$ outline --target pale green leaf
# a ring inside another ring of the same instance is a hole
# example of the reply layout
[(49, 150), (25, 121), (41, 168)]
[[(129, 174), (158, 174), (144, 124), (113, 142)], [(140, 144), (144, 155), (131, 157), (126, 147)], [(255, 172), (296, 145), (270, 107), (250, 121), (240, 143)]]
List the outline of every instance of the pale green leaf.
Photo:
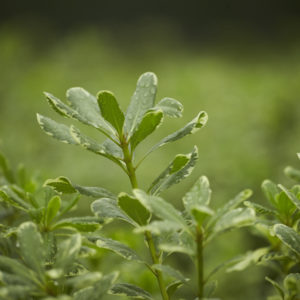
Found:
[(143, 225), (147, 224), (152, 215), (150, 213), (136, 198), (132, 197), (125, 193), (120, 193), (118, 197), (118, 203), (122, 210), (131, 218), (136, 222), (141, 225)]
[(152, 265), (152, 267), (155, 270), (161, 271), (164, 274), (185, 283), (185, 282), (189, 281), (189, 279), (183, 276), (179, 271), (174, 269), (171, 267), (167, 265), (157, 264)]
[(177, 223), (184, 229), (188, 232), (190, 232), (190, 230), (185, 220), (182, 216), (180, 212), (172, 206), (172, 205), (161, 198), (156, 196), (150, 195), (149, 195), (143, 191), (138, 189), (134, 189), (133, 192), (135, 196), (148, 210), (152, 212), (158, 217), (164, 220), (168, 220)]
[(194, 219), (197, 223), (198, 226), (201, 227), (206, 218), (214, 215), (214, 211), (207, 206), (203, 205), (196, 205), (198, 206), (191, 207), (190, 213)]
[(150, 72), (142, 74), (138, 80), (137, 84), (136, 89), (131, 99), (131, 101), (126, 113), (124, 126), (124, 130), (128, 140), (129, 140), (133, 133), (136, 129), (140, 123), (145, 113), (154, 106), (155, 99), (157, 87), (157, 78), (155, 74)]
[(77, 290), (92, 285), (96, 282), (100, 280), (102, 278), (102, 274), (99, 272), (88, 272), (88, 273), (77, 275), (79, 276), (75, 276), (69, 277), (66, 281), (66, 285), (70, 286)]
[(116, 132), (114, 128), (107, 122), (104, 119), (101, 115), (100, 111), (98, 106), (96, 97), (95, 97), (88, 92), (82, 88), (78, 87), (74, 87), (69, 89), (66, 94), (68, 102), (73, 109), (77, 112), (81, 119), (84, 119), (86, 124), (90, 125), (98, 129), (104, 133), (108, 136), (112, 137), (116, 136)]
[(177, 118), (182, 117), (183, 107), (183, 105), (178, 101), (174, 99), (166, 97), (167, 98), (164, 98), (155, 105), (154, 109), (161, 109), (166, 116)]
[(91, 209), (94, 214), (99, 217), (105, 219), (120, 219), (129, 223), (133, 225), (133, 226), (137, 226), (136, 222), (133, 220), (122, 211), (118, 205), (116, 200), (108, 198), (102, 198), (95, 201), (91, 204)]
[(278, 193), (279, 193), (279, 189), (277, 187), (273, 182), (269, 180), (264, 180), (262, 184), (262, 188), (263, 192), (268, 200), (272, 204), (276, 207), (277, 204), (275, 198)]
[(154, 221), (147, 225), (138, 227), (134, 229), (135, 234), (136, 233), (139, 233), (149, 231), (156, 235), (160, 235), (165, 232), (173, 232), (178, 230), (182, 228), (183, 227), (179, 224), (173, 221), (165, 220), (161, 221)]
[(92, 232), (100, 228), (101, 227), (101, 223), (98, 218), (89, 216), (87, 217), (78, 217), (66, 218), (61, 220), (54, 224), (55, 225), (51, 228), (53, 229), (64, 228), (74, 228), (82, 232)]
[(53, 196), (48, 203), (47, 207), (46, 212), (45, 218), (46, 224), (50, 224), (52, 221), (56, 216), (60, 209), (61, 205), (61, 198), (58, 196)]
[(90, 187), (82, 186), (74, 184), (74, 187), (80, 194), (94, 198), (103, 198), (118, 199), (116, 198), (118, 197), (108, 190), (100, 187)]
[(53, 188), (56, 191), (60, 193), (68, 194), (71, 193), (75, 193), (76, 191), (71, 182), (68, 178), (61, 176), (60, 177), (53, 179), (49, 179), (45, 181), (44, 186), (49, 186)]
[(109, 139), (107, 139), (100, 145), (102, 146), (104, 151), (108, 154), (117, 158), (118, 159), (123, 159), (124, 155), (122, 150), (116, 143)]
[(100, 107), (101, 114), (105, 120), (111, 124), (117, 131), (120, 137), (122, 135), (124, 120), (124, 115), (113, 93), (112, 93), (108, 91), (101, 91), (97, 94), (99, 109)]
[(198, 150), (196, 146), (195, 146), (192, 152), (186, 155), (181, 154), (177, 155), (173, 161), (169, 165), (154, 181), (151, 185), (148, 190), (152, 194), (157, 195), (159, 194), (173, 185), (178, 183), (191, 174), (198, 158)]
[(41, 277), (44, 271), (45, 257), (46, 255), (41, 234), (38, 231), (37, 227), (34, 223), (30, 222), (25, 222), (20, 225), (18, 229), (18, 240), (20, 245), (20, 249), (22, 257), (26, 264), (35, 271), (36, 271)]
[(278, 187), (279, 185), (279, 187), (286, 195), (299, 210), (300, 210), (300, 200), (290, 191), (283, 186), (279, 184)]
[(162, 111), (158, 110), (154, 110), (156, 111), (150, 111), (145, 114), (142, 119), (139, 125), (138, 125), (131, 138), (130, 137), (131, 150), (134, 151), (138, 144), (146, 138), (153, 132), (154, 132), (156, 128), (158, 128), (161, 123), (163, 119), (163, 115)]
[(288, 247), (292, 250), (299, 255), (300, 255), (300, 235), (293, 229), (283, 224), (275, 224), (273, 228), (275, 235)]
[(131, 284), (125, 283), (118, 283), (120, 284), (116, 284), (110, 289), (109, 293), (115, 295), (122, 296), (126, 296), (132, 298), (138, 299), (142, 299), (153, 300), (153, 299), (150, 293), (137, 286)]
[(285, 174), (292, 179), (298, 182), (300, 182), (300, 170), (296, 169), (292, 167), (289, 166), (285, 168), (284, 171)]

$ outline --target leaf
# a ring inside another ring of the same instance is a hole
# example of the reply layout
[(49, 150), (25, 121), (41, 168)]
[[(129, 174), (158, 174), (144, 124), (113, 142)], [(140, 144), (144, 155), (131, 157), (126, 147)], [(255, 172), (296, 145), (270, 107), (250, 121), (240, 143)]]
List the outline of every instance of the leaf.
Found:
[(93, 236), (87, 236), (87, 239), (95, 244), (97, 247), (105, 249), (110, 250), (119, 255), (127, 260), (130, 260), (141, 261), (141, 260), (137, 253), (129, 247), (126, 245), (122, 243), (112, 239), (101, 236), (95, 236), (91, 235)]
[(249, 208), (237, 208), (226, 213), (217, 221), (215, 226), (214, 229), (215, 232), (222, 232), (229, 229), (252, 225), (255, 220), (255, 212), (253, 209)]
[(92, 232), (100, 228), (101, 224), (98, 218), (87, 216), (89, 217), (78, 217), (66, 218), (61, 220), (54, 224), (53, 228), (51, 229), (67, 228), (69, 227), (77, 229), (78, 231), (85, 232)]
[(34, 223), (30, 222), (25, 222), (20, 225), (18, 229), (18, 242), (19, 240), (21, 254), (26, 264), (35, 271), (36, 271), (41, 277), (44, 271), (45, 255), (46, 255), (41, 234), (38, 232), (37, 227)]
[(284, 292), (283, 290), (278, 283), (274, 281), (268, 277), (265, 277), (266, 280), (272, 284), (275, 289), (276, 289), (280, 296), (281, 296), (282, 300), (284, 299)]
[(81, 120), (77, 119), (82, 122), (84, 120), (85, 124), (90, 125), (98, 129), (106, 135), (113, 138), (116, 134), (115, 130), (110, 124), (106, 122), (102, 116), (98, 106), (96, 97), (95, 97), (88, 92), (82, 88), (78, 87), (74, 87), (69, 89), (66, 94), (68, 102), (73, 109), (77, 112)]
[(300, 202), (298, 198), (291, 192), (283, 186), (280, 184), (278, 185), (279, 187), (286, 195), (299, 210), (300, 210)]
[(88, 187), (76, 185), (74, 183), (74, 187), (80, 194), (94, 198), (106, 198), (115, 199), (118, 197), (106, 189), (99, 187)]
[(289, 166), (285, 168), (284, 171), (285, 174), (292, 179), (298, 182), (300, 182), (300, 170), (294, 168), (290, 166)]
[(151, 218), (151, 214), (149, 212), (136, 198), (132, 197), (125, 193), (120, 193), (118, 197), (118, 203), (122, 210), (131, 218), (140, 225), (144, 225), (148, 223), (149, 219)]
[(152, 212), (158, 217), (164, 220), (168, 220), (177, 223), (184, 229), (188, 232), (190, 232), (190, 230), (180, 212), (174, 208), (171, 204), (163, 200), (162, 198), (151, 195), (149, 195), (143, 191), (138, 189), (134, 189), (133, 192), (135, 196), (148, 210)]
[(287, 275), (284, 280), (284, 285), (285, 289), (289, 292), (289, 296), (293, 299), (293, 297), (296, 297), (300, 295), (300, 273), (291, 273)]
[(293, 251), (299, 255), (300, 255), (300, 235), (293, 229), (283, 224), (275, 224), (273, 228), (275, 235), (288, 247)]
[(148, 110), (154, 106), (155, 99), (157, 87), (157, 78), (155, 74), (150, 72), (142, 74), (138, 80), (137, 84), (136, 89), (131, 99), (131, 101), (126, 113), (124, 127), (124, 131), (127, 137), (127, 140), (129, 140), (133, 133), (140, 123), (144, 115)]
[(161, 109), (166, 116), (177, 118), (182, 117), (183, 107), (183, 105), (178, 101), (174, 99), (166, 97), (167, 98), (163, 98), (154, 108), (155, 109)]
[(175, 279), (179, 280), (184, 283), (185, 283), (190, 280), (189, 279), (184, 277), (179, 271), (174, 269), (171, 267), (167, 265), (157, 264), (152, 265), (152, 267), (155, 270), (161, 271), (162, 273), (171, 277)]
[(51, 198), (51, 199), (48, 203), (45, 217), (46, 223), (47, 224), (49, 225), (56, 216), (60, 209), (61, 205), (61, 199), (59, 196), (55, 196)]
[(45, 133), (58, 140), (64, 143), (76, 145), (79, 143), (72, 136), (70, 131), (70, 127), (67, 126), (63, 124), (57, 122), (51, 119), (39, 114), (37, 114), (37, 120), (41, 128)]
[(68, 178), (61, 176), (60, 177), (53, 179), (49, 179), (45, 181), (44, 186), (49, 186), (59, 193), (68, 194), (75, 193), (76, 191), (71, 182)]
[(121, 167), (123, 167), (123, 165), (119, 159), (115, 157), (110, 154), (105, 152), (105, 148), (100, 144), (91, 138), (81, 133), (79, 129), (71, 125), (70, 130), (72, 135), (74, 139), (77, 143), (79, 145), (85, 149), (107, 158), (111, 160)]
[(124, 121), (124, 115), (113, 93), (112, 93), (108, 91), (101, 91), (97, 94), (99, 109), (100, 107), (101, 114), (104, 118), (107, 121), (116, 129), (120, 137), (122, 136), (123, 127)]
[(291, 201), (289, 197), (286, 193), (285, 191), (280, 191), (279, 194), (277, 194), (275, 198), (276, 202), (276, 208), (280, 215), (285, 219), (290, 216), (292, 215), (295, 210), (295, 204)]
[(182, 281), (175, 281), (173, 282), (172, 282), (166, 287), (167, 291), (167, 293), (170, 299), (171, 299), (171, 298), (174, 294), (178, 288), (179, 288), (183, 285)]
[(106, 153), (117, 158), (118, 159), (123, 159), (124, 157), (122, 150), (116, 143), (109, 139), (106, 139), (101, 145)]
[(162, 122), (163, 118), (163, 112), (159, 110), (155, 110), (157, 111), (150, 111), (145, 114), (142, 119), (139, 125), (138, 125), (131, 138), (130, 137), (131, 150), (132, 152), (136, 148), (138, 144), (142, 141), (158, 128)]
[(131, 284), (125, 283), (118, 283), (120, 284), (116, 284), (110, 289), (109, 293), (115, 295), (124, 296), (122, 295), (132, 298), (153, 300), (151, 294), (139, 287)]
[(278, 193), (279, 193), (279, 189), (277, 187), (273, 182), (269, 180), (264, 180), (262, 184), (262, 188), (263, 192), (271, 204), (273, 204), (276, 208), (277, 204), (275, 198)]
[(107, 198), (102, 198), (95, 201), (91, 204), (91, 209), (94, 214), (99, 217), (105, 219), (120, 219), (129, 223), (133, 225), (133, 226), (137, 226), (136, 222), (133, 220), (122, 211), (118, 206), (116, 200)]
[(209, 298), (213, 295), (217, 288), (218, 284), (219, 283), (215, 280), (213, 281), (211, 281), (205, 284), (204, 289), (204, 296), (208, 298)]
[(67, 279), (66, 282), (67, 285), (72, 287), (77, 290), (94, 284), (94, 283), (98, 281), (102, 278), (102, 274), (99, 272), (88, 272), (88, 273), (77, 275), (79, 276), (73, 276)]
[(211, 194), (211, 190), (209, 184), (208, 178), (205, 176), (201, 176), (192, 187), (185, 195), (183, 198), (183, 203), (185, 208), (189, 213), (194, 207), (201, 206), (208, 206), (210, 202)]
[(54, 267), (59, 269), (59, 268), (63, 269), (67, 274), (69, 271), (73, 266), (76, 261), (76, 259), (81, 247), (81, 236), (78, 232), (78, 234), (74, 234), (68, 239), (64, 241), (59, 245), (56, 262), (55, 261)]
[(8, 204), (24, 211), (28, 211), (30, 208), (30, 206), (17, 195), (7, 186), (3, 186), (1, 190), (0, 188), (0, 199)]
[(160, 235), (165, 232), (173, 232), (178, 230), (182, 228), (183, 227), (179, 224), (173, 221), (165, 220), (161, 221), (154, 221), (147, 225), (138, 227), (134, 229), (135, 234), (136, 233), (139, 233), (147, 231), (149, 231), (156, 235)]
[(250, 208), (253, 208), (256, 212), (257, 213), (264, 215), (269, 215), (276, 216), (279, 214), (273, 209), (271, 209), (259, 204), (250, 201), (246, 201), (245, 200), (244, 205)]
[(193, 206), (195, 207), (191, 208), (191, 212), (190, 212), (192, 216), (197, 223), (199, 227), (201, 227), (204, 221), (207, 217), (210, 217), (214, 215), (214, 211), (212, 210), (207, 206), (201, 205), (197, 205), (199, 206)]
[(7, 160), (4, 155), (0, 152), (0, 168), (2, 171), (4, 176), (9, 183), (11, 183), (15, 182), (14, 175)]
[(185, 126), (177, 131), (171, 134), (164, 138), (155, 145), (149, 150), (145, 156), (145, 157), (157, 149), (168, 143), (173, 142), (182, 138), (190, 134), (192, 134), (196, 132), (203, 127), (204, 127), (208, 119), (206, 112), (202, 111), (203, 112), (199, 112), (197, 116), (190, 122)]
[(148, 190), (152, 194), (157, 195), (159, 194), (173, 185), (178, 183), (191, 174), (198, 158), (198, 150), (196, 146), (195, 146), (192, 152), (186, 155), (178, 154), (175, 158), (169, 165), (154, 181), (151, 185)]

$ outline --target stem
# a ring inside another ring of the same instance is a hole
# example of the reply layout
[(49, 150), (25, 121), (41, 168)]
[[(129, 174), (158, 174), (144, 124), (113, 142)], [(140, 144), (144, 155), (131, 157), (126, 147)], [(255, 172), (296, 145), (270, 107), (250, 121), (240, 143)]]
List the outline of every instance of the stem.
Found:
[(202, 227), (201, 229), (198, 225), (196, 228), (196, 234), (197, 254), (197, 263), (198, 283), (198, 296), (199, 300), (201, 300), (203, 297), (204, 285), (204, 281), (203, 262), (203, 234)]
[[(121, 142), (121, 146), (123, 151), (124, 157), (124, 161), (126, 165), (129, 179), (130, 179), (131, 185), (133, 189), (137, 189), (138, 185), (135, 170), (137, 169), (133, 166), (132, 159), (132, 152), (131, 154), (128, 145), (128, 144), (125, 140)], [(159, 256), (157, 253), (151, 232), (147, 231), (145, 233), (145, 238), (149, 249), (153, 264), (159, 264), (160, 262)], [(158, 270), (153, 270), (153, 272), (157, 279), (161, 294), (163, 300), (169, 300), (169, 299), (163, 278), (162, 272)]]

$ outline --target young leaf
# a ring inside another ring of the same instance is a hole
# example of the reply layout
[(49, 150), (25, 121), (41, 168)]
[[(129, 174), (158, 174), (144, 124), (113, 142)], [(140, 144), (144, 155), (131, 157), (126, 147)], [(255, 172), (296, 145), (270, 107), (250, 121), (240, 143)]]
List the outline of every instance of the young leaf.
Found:
[(108, 136), (113, 138), (116, 134), (115, 129), (108, 123), (104, 119), (101, 115), (97, 102), (96, 98), (88, 92), (82, 88), (78, 87), (74, 87), (69, 89), (66, 94), (68, 102), (73, 109), (85, 120), (86, 120), (86, 124), (90, 125), (98, 129)]
[(300, 210), (300, 200), (291, 192), (283, 186), (279, 184), (278, 187), (279, 185), (279, 187), (296, 207)]
[(265, 279), (273, 285), (273, 286), (277, 291), (281, 297), (282, 300), (286, 297), (284, 297), (284, 292), (283, 290), (278, 283), (274, 281), (268, 277), (265, 277)]
[(284, 171), (285, 174), (292, 179), (298, 182), (300, 182), (300, 170), (296, 169), (292, 167), (289, 166), (285, 168)]
[(105, 219), (120, 219), (129, 223), (134, 226), (137, 226), (136, 222), (133, 220), (122, 211), (118, 206), (116, 200), (107, 198), (102, 198), (95, 201), (91, 204), (91, 209), (94, 214), (99, 217)]
[(71, 134), (70, 129), (69, 127), (63, 124), (57, 122), (39, 114), (37, 114), (37, 120), (40, 126), (45, 133), (60, 141), (64, 143), (70, 144), (77, 145), (78, 143), (73, 137)]
[(56, 216), (60, 209), (61, 205), (61, 199), (59, 196), (55, 196), (51, 198), (51, 199), (48, 203), (46, 211), (45, 219), (47, 224), (49, 225)]
[(25, 262), (28, 266), (34, 270), (41, 276), (44, 270), (45, 258), (45, 250), (42, 238), (40, 233), (39, 233), (35, 224), (31, 222), (22, 223), (18, 229), (18, 240), (20, 244), (20, 248), (22, 256)]
[(269, 180), (265, 180), (262, 184), (262, 188), (263, 192), (270, 203), (276, 207), (277, 205), (276, 199), (275, 198), (278, 193), (279, 193), (279, 189), (277, 188), (276, 184), (275, 184)]
[(196, 205), (198, 206), (191, 207), (190, 213), (193, 217), (194, 219), (197, 223), (199, 227), (201, 227), (203, 223), (206, 218), (212, 216), (214, 213), (215, 212), (208, 207), (209, 206), (201, 205)]
[(134, 229), (135, 234), (136, 233), (139, 233), (149, 231), (158, 236), (165, 232), (174, 232), (181, 229), (182, 228), (180, 224), (173, 222), (175, 221), (164, 220), (162, 221), (154, 221), (150, 223), (147, 225), (138, 227)]
[(11, 183), (15, 182), (14, 176), (12, 171), (7, 160), (4, 155), (0, 152), (0, 168), (2, 171), (4, 176), (9, 183)]
[(14, 207), (24, 211), (28, 211), (29, 208), (30, 210), (30, 206), (25, 202), (9, 189), (9, 187), (5, 186), (1, 188), (3, 189), (1, 190), (0, 188), (0, 201), (3, 201), (10, 205), (14, 206)]
[(99, 272), (88, 272), (88, 273), (77, 275), (79, 276), (73, 276), (67, 279), (66, 281), (66, 285), (72, 287), (77, 290), (80, 289), (81, 289), (94, 284), (94, 283), (98, 281), (102, 278), (102, 274)]
[(106, 121), (108, 121), (117, 131), (120, 137), (122, 135), (124, 120), (124, 115), (113, 93), (112, 93), (108, 91), (100, 91), (97, 96), (98, 100), (98, 104), (102, 115)]
[(175, 279), (179, 280), (184, 283), (188, 281), (189, 281), (189, 279), (184, 277), (178, 270), (176, 270), (169, 266), (167, 265), (155, 264), (151, 267), (155, 270), (161, 271), (162, 273)]
[(115, 157), (120, 160), (124, 158), (124, 155), (122, 150), (116, 143), (109, 139), (107, 139), (100, 145), (102, 146), (104, 151), (108, 154)]
[(166, 116), (177, 118), (182, 117), (183, 105), (178, 101), (174, 99), (170, 98), (164, 98), (153, 108), (156, 109), (161, 109)]
[(161, 110), (157, 110), (153, 111), (150, 111), (146, 113), (135, 131), (130, 139), (131, 148), (132, 152), (136, 148), (138, 144), (151, 134), (161, 123), (163, 118), (163, 114)]
[(115, 284), (109, 291), (110, 294), (115, 295), (122, 296), (126, 296), (132, 298), (144, 299), (149, 300), (153, 300), (151, 294), (137, 286), (131, 284), (125, 283), (118, 283), (120, 284)]
[(289, 296), (290, 296), (292, 300), (294, 296), (296, 300), (299, 295), (300, 295), (300, 273), (291, 273), (287, 275), (284, 280), (284, 285), (285, 289), (289, 292)]
[(118, 197), (118, 203), (122, 210), (131, 218), (140, 225), (144, 225), (148, 223), (149, 219), (151, 218), (151, 214), (149, 212), (136, 198), (132, 197), (125, 193), (120, 193)]
[(94, 217), (88, 217), (90, 216), (86, 217), (78, 217), (66, 218), (61, 220), (54, 224), (52, 229), (65, 228), (74, 228), (81, 232), (92, 232), (100, 228), (101, 224), (98, 218)]
[(158, 217), (164, 220), (168, 220), (177, 223), (184, 229), (188, 232), (190, 232), (190, 230), (180, 212), (174, 208), (171, 204), (163, 200), (162, 198), (150, 195), (149, 195), (143, 191), (138, 189), (134, 189), (133, 192), (135, 196), (148, 210), (152, 212)]
[(279, 214), (276, 211), (276, 210), (268, 208), (262, 205), (249, 201), (245, 201), (244, 204), (246, 206), (254, 209), (256, 212), (257, 213), (264, 215), (269, 215), (276, 216)]
[(205, 284), (204, 291), (204, 296), (208, 298), (209, 300), (212, 295), (213, 295), (217, 288), (218, 284), (219, 283), (216, 280), (212, 281), (211, 281)]
[(74, 187), (80, 194), (94, 198), (104, 198), (117, 199), (117, 196), (108, 190), (100, 187), (87, 187), (74, 184)]
[(196, 182), (191, 189), (187, 192), (183, 198), (183, 203), (185, 207), (185, 208), (189, 213), (194, 207), (201, 206), (208, 206), (210, 202), (211, 194), (211, 190), (209, 186), (209, 182), (206, 176), (201, 176)]
[(300, 235), (293, 229), (283, 224), (275, 224), (273, 228), (275, 235), (288, 247), (293, 251), (299, 255), (300, 255)]
[(171, 299), (171, 298), (174, 294), (178, 288), (179, 288), (183, 285), (182, 281), (178, 280), (178, 281), (171, 282), (166, 288), (167, 289), (167, 293), (170, 299)]
[(173, 185), (178, 183), (191, 174), (198, 158), (198, 150), (196, 146), (195, 146), (192, 152), (186, 155), (179, 154), (175, 158), (169, 165), (154, 181), (151, 185), (148, 190), (151, 194), (156, 195), (160, 194), (160, 193)]
[(126, 245), (119, 242), (118, 241), (100, 236), (96, 236), (94, 237), (88, 237), (88, 239), (92, 241), (96, 244), (97, 247), (110, 250), (119, 255), (127, 260), (130, 260), (141, 261), (137, 253)]
[(145, 113), (154, 106), (155, 99), (157, 86), (157, 78), (155, 74), (150, 72), (142, 74), (138, 80), (137, 84), (136, 89), (131, 99), (131, 101), (126, 113), (124, 126), (124, 130), (126, 135), (129, 140), (135, 130), (141, 121)]
[(68, 178), (61, 176), (60, 177), (53, 179), (49, 179), (45, 181), (44, 186), (49, 186), (59, 193), (68, 194), (77, 192), (76, 191), (76, 190), (72, 185), (72, 184)]

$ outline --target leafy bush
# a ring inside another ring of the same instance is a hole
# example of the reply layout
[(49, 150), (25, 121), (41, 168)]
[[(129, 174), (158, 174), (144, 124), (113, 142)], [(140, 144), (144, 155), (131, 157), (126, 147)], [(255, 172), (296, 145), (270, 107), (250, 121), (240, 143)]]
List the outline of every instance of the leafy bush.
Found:
[[(202, 175), (182, 199), (183, 211), (164, 200), (160, 194), (190, 175), (199, 156), (196, 145), (189, 154), (178, 154), (145, 190), (139, 187), (136, 170), (153, 151), (196, 132), (207, 123), (207, 114), (202, 110), (182, 128), (170, 134), (153, 145), (145, 154), (138, 158), (136, 150), (140, 143), (158, 128), (165, 117), (181, 118), (183, 105), (173, 98), (164, 98), (156, 104), (157, 77), (149, 71), (140, 77), (126, 113), (122, 112), (113, 93), (101, 90), (96, 97), (80, 87), (67, 90), (67, 104), (49, 93), (45, 93), (48, 103), (59, 115), (88, 125), (108, 138), (101, 144), (73, 125), (69, 126), (38, 114), (37, 118), (41, 127), (47, 134), (64, 143), (80, 146), (87, 150), (111, 160), (128, 176), (132, 189), (130, 194), (121, 192), (117, 195), (102, 187), (88, 187), (75, 184), (65, 176), (47, 180), (42, 184), (27, 176), (22, 167), (15, 175), (4, 156), (0, 156), (0, 164), (3, 176), (0, 191), (2, 211), (0, 216), (2, 221), (1, 229), (0, 252), (1, 277), (0, 298), (7, 299), (47, 299), (102, 299), (108, 294), (143, 299), (155, 299), (155, 295), (136, 285), (118, 281), (119, 271), (103, 275), (100, 270), (94, 271), (90, 261), (97, 261), (102, 249), (108, 249), (126, 260), (133, 261), (146, 268), (156, 281), (162, 299), (176, 299), (178, 287), (191, 289), (189, 279), (166, 261), (172, 254), (178, 252), (188, 256), (193, 262), (197, 271), (197, 280), (193, 295), (198, 299), (212, 299), (218, 283), (211, 278), (219, 270), (225, 268), (228, 272), (242, 270), (254, 263), (275, 263), (280, 274), (284, 279), (284, 289), (272, 279), (266, 278), (279, 290), (280, 299), (296, 300), (299, 295), (299, 264), (300, 245), (299, 228), (300, 191), (297, 185), (290, 190), (267, 181), (263, 182), (263, 189), (274, 209), (250, 202), (251, 190), (244, 190), (224, 205), (214, 210), (210, 207), (211, 193), (208, 179)], [(266, 237), (271, 245), (257, 249), (223, 263), (210, 272), (206, 271), (203, 257), (204, 247), (224, 232), (250, 225)], [(117, 240), (105, 236), (103, 229), (114, 219), (131, 224), (134, 233), (143, 235), (151, 259)], [(72, 213), (81, 195), (96, 199), (91, 205), (92, 216), (78, 217)], [(299, 180), (299, 171), (289, 168), (286, 172)]]

